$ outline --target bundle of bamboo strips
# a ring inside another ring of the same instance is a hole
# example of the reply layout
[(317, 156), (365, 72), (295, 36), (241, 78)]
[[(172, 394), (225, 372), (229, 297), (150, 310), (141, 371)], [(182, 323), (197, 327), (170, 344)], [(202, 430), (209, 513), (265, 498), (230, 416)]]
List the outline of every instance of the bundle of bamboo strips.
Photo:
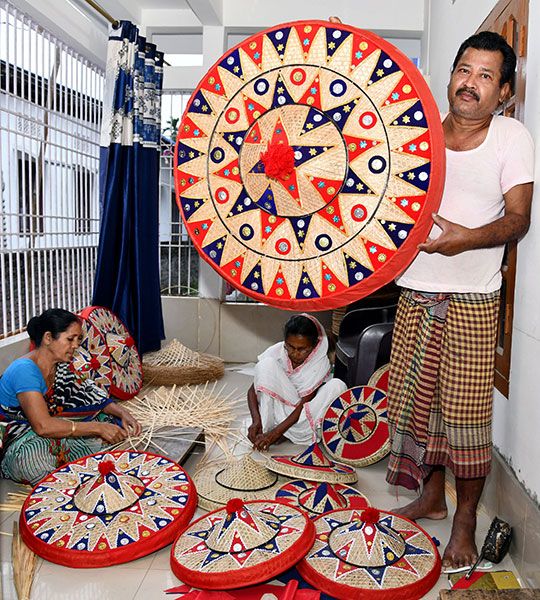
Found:
[[(186, 438), (183, 429), (201, 429), (210, 443), (218, 445), (228, 455), (227, 438), (237, 438), (240, 434), (231, 427), (235, 418), (234, 408), (243, 401), (232, 397), (236, 391), (224, 394), (224, 386), (217, 389), (217, 383), (207, 384), (200, 386), (183, 386), (161, 387), (149, 390), (143, 398), (137, 397), (126, 403), (126, 407), (142, 426), (143, 430), (140, 436), (129, 438), (117, 447), (134, 449), (146, 451), (151, 444), (159, 449), (159, 438), (181, 440)], [(192, 438), (187, 439), (192, 442)]]
[(7, 502), (3, 503), (0, 503), (0, 511), (8, 511), (6, 512), (20, 511), (24, 502), (32, 488), (28, 487), (28, 492), (7, 492)]
[(35, 553), (27, 547), (20, 535), (17, 522), (13, 522), (12, 556), (13, 578), (15, 587), (19, 600), (30, 600), (30, 595), (36, 569), (37, 565), (37, 557)]

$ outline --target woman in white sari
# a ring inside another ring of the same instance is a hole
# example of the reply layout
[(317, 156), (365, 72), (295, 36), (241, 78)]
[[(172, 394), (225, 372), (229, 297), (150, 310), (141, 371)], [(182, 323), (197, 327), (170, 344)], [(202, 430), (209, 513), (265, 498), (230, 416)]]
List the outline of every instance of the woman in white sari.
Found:
[(248, 392), (248, 405), (251, 415), (252, 422), (248, 429), (248, 438), (256, 449), (265, 450), (283, 436), (295, 443), (307, 445), (317, 440), (318, 432), (324, 413), (333, 400), (346, 390), (346, 385), (340, 379), (331, 379), (331, 367), (328, 357), (328, 341), (324, 329), (317, 319), (306, 314), (292, 316), (284, 326), (284, 341), (275, 344), (260, 355), (255, 370), (254, 382)]

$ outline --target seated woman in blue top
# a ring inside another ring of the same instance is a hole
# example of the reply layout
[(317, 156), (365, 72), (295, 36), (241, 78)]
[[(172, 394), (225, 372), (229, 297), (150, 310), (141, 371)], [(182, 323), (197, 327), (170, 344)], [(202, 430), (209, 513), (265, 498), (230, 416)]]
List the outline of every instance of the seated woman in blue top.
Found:
[(27, 331), (35, 347), (31, 352), (11, 364), (0, 379), (0, 419), (8, 422), (4, 443), (4, 453), (0, 469), (3, 476), (21, 482), (35, 484), (50, 472), (68, 462), (102, 450), (125, 439), (129, 435), (139, 435), (141, 426), (125, 408), (110, 399), (93, 381), (71, 371), (69, 364), (81, 340), (81, 325), (77, 316), (63, 309), (49, 309), (38, 317), (34, 317), (28, 322)]

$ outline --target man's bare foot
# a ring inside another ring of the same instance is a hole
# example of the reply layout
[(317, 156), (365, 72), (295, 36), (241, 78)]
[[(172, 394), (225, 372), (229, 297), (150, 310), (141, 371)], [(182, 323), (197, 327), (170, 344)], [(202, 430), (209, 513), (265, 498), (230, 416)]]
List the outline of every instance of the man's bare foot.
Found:
[(441, 520), (446, 518), (448, 513), (446, 504), (444, 499), (431, 499), (426, 494), (422, 494), (420, 497), (404, 507), (392, 509), (391, 512), (405, 517), (414, 521), (420, 518), (425, 518), (435, 520)]
[(456, 513), (454, 517), (451, 535), (449, 542), (443, 554), (443, 568), (458, 568), (472, 565), (478, 557), (478, 553), (475, 541), (476, 521), (476, 515), (461, 511)]

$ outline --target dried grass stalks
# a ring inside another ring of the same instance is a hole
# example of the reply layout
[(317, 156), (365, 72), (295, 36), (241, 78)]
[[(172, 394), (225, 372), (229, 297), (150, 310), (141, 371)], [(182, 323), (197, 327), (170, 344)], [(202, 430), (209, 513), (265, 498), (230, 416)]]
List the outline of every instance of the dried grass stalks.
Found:
[(13, 525), (12, 560), (14, 584), (19, 600), (30, 600), (30, 595), (36, 569), (37, 565), (37, 557), (35, 553), (27, 547), (20, 535), (16, 521)]
[(227, 446), (227, 437), (237, 438), (240, 434), (231, 428), (236, 416), (234, 409), (242, 400), (232, 398), (236, 390), (224, 395), (224, 386), (218, 388), (216, 383), (211, 384), (207, 383), (199, 386), (183, 386), (161, 387), (149, 391), (141, 398), (137, 397), (126, 403), (126, 407), (141, 424), (143, 429), (142, 434), (138, 437), (129, 437), (120, 447), (146, 451), (151, 444), (160, 449), (158, 440), (168, 438), (183, 440), (183, 429), (194, 428), (203, 430), (208, 441), (221, 447), (225, 453), (229, 454)]

